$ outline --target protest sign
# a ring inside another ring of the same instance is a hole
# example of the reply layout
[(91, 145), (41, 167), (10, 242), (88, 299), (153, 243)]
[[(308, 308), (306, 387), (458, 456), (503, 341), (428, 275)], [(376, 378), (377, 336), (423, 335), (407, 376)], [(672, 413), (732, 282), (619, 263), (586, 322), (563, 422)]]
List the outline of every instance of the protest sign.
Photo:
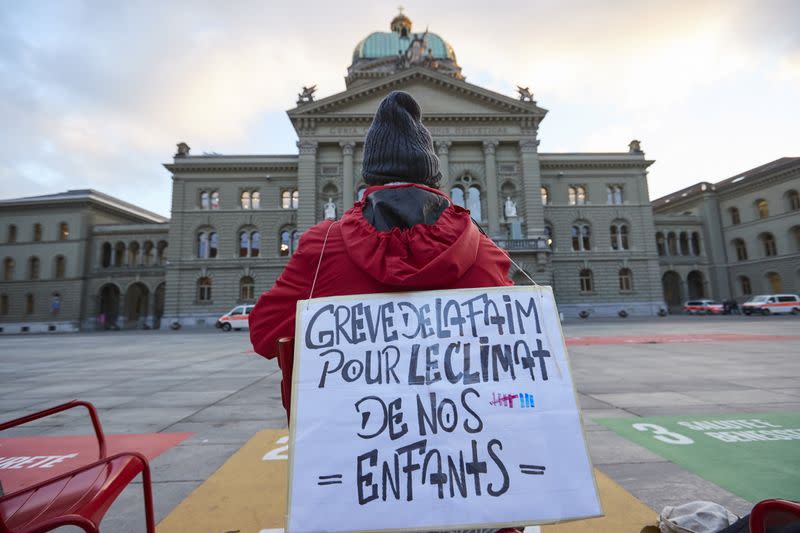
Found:
[(582, 430), (576, 397), (552, 290), (548, 287), (507, 287), (332, 297), (298, 302), (293, 375), (289, 487), (287, 530), (292, 533), (328, 531), (439, 530), (557, 522), (602, 514)]

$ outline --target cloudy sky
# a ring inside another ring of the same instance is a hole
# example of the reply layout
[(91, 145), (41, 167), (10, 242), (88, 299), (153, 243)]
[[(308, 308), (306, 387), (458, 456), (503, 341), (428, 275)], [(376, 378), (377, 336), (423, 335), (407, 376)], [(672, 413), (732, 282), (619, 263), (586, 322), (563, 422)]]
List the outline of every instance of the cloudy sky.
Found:
[[(344, 77), (355, 44), (372, 31), (387, 31), (398, 2), (232, 0), (228, 2), (136, 0), (125, 2), (61, 0), (32, 2), (3, 2), (0, 12), (0, 195), (6, 198), (92, 187), (168, 216), (171, 186), (168, 172), (160, 165), (170, 160), (178, 141), (187, 141), (195, 153), (296, 153), (294, 132), (285, 114), (302, 85), (317, 84), (319, 98), (344, 90)], [(716, 181), (782, 156), (800, 156), (800, 2), (794, 0), (650, 1), (419, 1), (402, 2), (417, 31), (427, 26), (452, 44), (468, 81), (514, 97), (516, 84), (530, 85), (540, 105), (550, 111), (540, 130), (541, 151), (624, 151), (632, 138), (640, 139), (648, 157), (656, 160), (649, 173), (652, 199), (700, 180)]]

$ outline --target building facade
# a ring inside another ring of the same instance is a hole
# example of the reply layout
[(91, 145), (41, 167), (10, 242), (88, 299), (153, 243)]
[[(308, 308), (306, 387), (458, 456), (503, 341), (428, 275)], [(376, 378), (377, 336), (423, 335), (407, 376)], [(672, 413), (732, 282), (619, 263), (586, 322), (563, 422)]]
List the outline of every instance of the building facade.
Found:
[[(794, 202), (781, 191), (800, 189), (797, 157), (764, 171), (763, 183), (752, 179), (700, 184), (650, 204), (646, 170), (651, 164), (635, 139), (623, 151), (611, 153), (540, 153), (538, 127), (547, 114), (525, 87), (513, 98), (466, 82), (452, 47), (435, 33), (414, 33), (410, 19), (400, 14), (391, 23), (389, 32), (374, 32), (356, 45), (343, 92), (316, 100), (314, 87), (304, 88), (288, 115), (298, 135), (298, 153), (283, 155), (193, 155), (188, 145), (181, 142), (172, 161), (165, 165), (173, 177), (170, 222), (131, 205), (117, 218), (96, 218), (78, 209), (82, 222), (79, 243), (25, 239), (37, 252), (9, 240), (0, 246), (0, 255), (20, 266), (31, 256), (69, 255), (72, 285), (54, 275), (39, 273), (42, 289), (35, 295), (34, 312), (28, 314), (20, 277), (0, 282), (0, 321), (5, 332), (49, 330), (56, 317), (75, 328), (208, 326), (236, 304), (252, 302), (273, 284), (296, 247), (303, 231), (325, 218), (339, 218), (364, 192), (361, 170), (364, 137), (380, 100), (392, 90), (408, 91), (420, 103), (438, 155), (443, 176), (442, 188), (458, 204), (468, 208), (479, 225), (514, 260), (510, 275), (516, 283), (552, 284), (561, 311), (567, 316), (652, 316), (693, 296), (723, 297), (734, 293), (731, 279), (750, 278), (750, 291), (763, 291), (756, 272), (767, 267), (780, 276), (783, 291), (797, 290), (797, 217), (796, 209), (776, 214), (777, 204)], [(20, 237), (36, 223), (57, 229), (56, 215), (43, 208), (54, 196), (0, 201), (0, 230), (16, 226)], [(742, 224), (726, 224), (725, 215), (732, 207), (751, 207), (767, 183), (774, 183), (775, 193), (762, 192), (774, 214), (752, 220), (742, 212)], [(753, 251), (744, 261), (730, 263), (730, 245), (737, 239), (747, 240)], [(43, 304), (53, 292), (59, 292), (61, 309), (55, 315)], [(756, 260), (755, 247), (766, 250), (773, 244), (777, 253)], [(94, 191), (71, 191), (64, 195), (84, 194), (124, 204)]]

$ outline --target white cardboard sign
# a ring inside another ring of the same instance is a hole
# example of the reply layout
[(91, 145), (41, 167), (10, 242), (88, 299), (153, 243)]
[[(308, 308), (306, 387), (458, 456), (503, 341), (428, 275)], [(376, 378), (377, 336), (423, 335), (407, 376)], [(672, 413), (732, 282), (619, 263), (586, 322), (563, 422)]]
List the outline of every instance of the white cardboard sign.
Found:
[(602, 515), (585, 442), (567, 355), (553, 294), (549, 287), (505, 287), (333, 297), (298, 302), (293, 374), (291, 436), (287, 532), (298, 533), (329, 531), (439, 530), (549, 523)]

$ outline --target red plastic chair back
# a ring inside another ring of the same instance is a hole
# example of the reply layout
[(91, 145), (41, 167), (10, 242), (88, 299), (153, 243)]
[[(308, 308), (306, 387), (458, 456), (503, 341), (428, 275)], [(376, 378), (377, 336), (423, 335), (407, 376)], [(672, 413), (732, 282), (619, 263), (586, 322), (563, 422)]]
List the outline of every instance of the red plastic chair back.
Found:
[(101, 521), (108, 509), (128, 484), (141, 472), (145, 503), (145, 525), (149, 533), (155, 533), (155, 528), (149, 467), (146, 457), (137, 452), (124, 452), (106, 457), (105, 439), (94, 407), (88, 402), (73, 401), (56, 407), (0, 424), (0, 431), (76, 407), (86, 407), (90, 414), (97, 438), (100, 458), (94, 462), (4, 495), (0, 496), (0, 533), (40, 533), (66, 525), (77, 526), (88, 532), (97, 532)]
[(287, 414), (287, 422), (290, 418), (291, 395), (292, 379), (292, 373), (294, 354), (294, 337), (285, 337), (278, 340), (278, 363), (282, 373), (281, 390), (282, 402)]
[(777, 499), (764, 500), (756, 504), (751, 511), (749, 523), (750, 533), (766, 533), (768, 527), (769, 528), (792, 525), (797, 527), (797, 531), (800, 531), (800, 503), (792, 501)]

